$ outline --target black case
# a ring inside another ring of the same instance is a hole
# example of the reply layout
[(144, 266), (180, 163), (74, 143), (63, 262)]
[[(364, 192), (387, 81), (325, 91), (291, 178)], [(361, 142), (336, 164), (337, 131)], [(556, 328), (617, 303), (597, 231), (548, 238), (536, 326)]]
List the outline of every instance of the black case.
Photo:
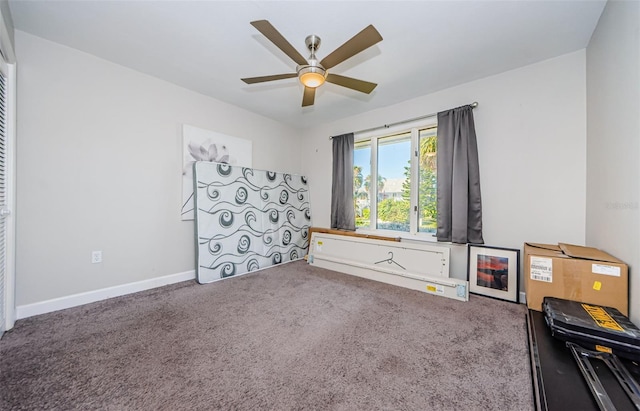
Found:
[(545, 297), (543, 301), (543, 310), (546, 322), (550, 329), (552, 336), (562, 340), (574, 342), (588, 349), (596, 351), (609, 352), (615, 355), (633, 360), (640, 361), (640, 329), (633, 324), (630, 320), (616, 309), (611, 307), (607, 307), (550, 297)]

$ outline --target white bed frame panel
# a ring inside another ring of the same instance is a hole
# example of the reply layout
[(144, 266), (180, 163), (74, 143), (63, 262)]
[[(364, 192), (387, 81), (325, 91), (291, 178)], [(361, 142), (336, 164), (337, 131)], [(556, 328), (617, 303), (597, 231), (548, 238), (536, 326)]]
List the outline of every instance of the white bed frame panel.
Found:
[(468, 302), (469, 294), (468, 281), (449, 278), (449, 268), (450, 252), (449, 248), (427, 244), (410, 244), (399, 242), (313, 232), (308, 257), (308, 264), (415, 290)]

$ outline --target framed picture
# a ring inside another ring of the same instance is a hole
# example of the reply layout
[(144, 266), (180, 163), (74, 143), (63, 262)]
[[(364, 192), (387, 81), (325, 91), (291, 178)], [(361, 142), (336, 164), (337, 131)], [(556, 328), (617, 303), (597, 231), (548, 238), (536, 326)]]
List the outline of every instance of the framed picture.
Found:
[(520, 250), (514, 249), (469, 244), (468, 247), (468, 272), (469, 292), (517, 303), (519, 296), (519, 263)]

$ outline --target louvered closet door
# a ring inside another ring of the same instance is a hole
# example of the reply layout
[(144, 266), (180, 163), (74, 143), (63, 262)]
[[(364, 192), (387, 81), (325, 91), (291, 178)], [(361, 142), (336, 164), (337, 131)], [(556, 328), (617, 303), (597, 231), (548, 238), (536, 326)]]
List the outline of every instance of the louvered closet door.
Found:
[(7, 83), (5, 75), (0, 72), (0, 338), (6, 329), (7, 321), (7, 238), (8, 234), (7, 221), (10, 211), (8, 207), (8, 161), (7, 126), (7, 94), (6, 89)]

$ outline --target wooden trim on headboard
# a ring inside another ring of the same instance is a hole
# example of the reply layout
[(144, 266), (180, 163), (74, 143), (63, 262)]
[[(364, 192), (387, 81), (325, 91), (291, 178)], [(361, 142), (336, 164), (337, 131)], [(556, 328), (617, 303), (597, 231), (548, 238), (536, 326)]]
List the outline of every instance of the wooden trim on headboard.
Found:
[(333, 229), (324, 228), (316, 227), (309, 227), (309, 240), (311, 240), (312, 233), (315, 232), (322, 233), (339, 235), (355, 237), (366, 238), (380, 240), (400, 242), (402, 238), (398, 237), (391, 237), (365, 234), (348, 231)]

